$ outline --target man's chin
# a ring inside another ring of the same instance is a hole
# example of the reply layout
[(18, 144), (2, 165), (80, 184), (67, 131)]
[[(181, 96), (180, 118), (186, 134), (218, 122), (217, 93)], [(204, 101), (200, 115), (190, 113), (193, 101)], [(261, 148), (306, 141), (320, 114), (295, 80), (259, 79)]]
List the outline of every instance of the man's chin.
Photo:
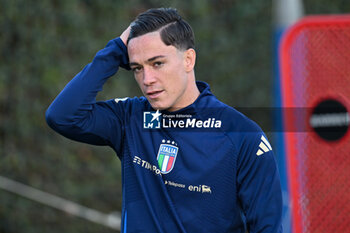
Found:
[(160, 102), (149, 101), (149, 102), (153, 109), (158, 110), (165, 110), (169, 109), (169, 106), (159, 103)]
[(182, 108), (177, 108), (174, 106), (170, 104), (162, 103), (159, 101), (150, 101), (148, 98), (148, 100), (150, 104), (154, 110), (165, 110), (171, 112), (176, 111), (180, 109)]

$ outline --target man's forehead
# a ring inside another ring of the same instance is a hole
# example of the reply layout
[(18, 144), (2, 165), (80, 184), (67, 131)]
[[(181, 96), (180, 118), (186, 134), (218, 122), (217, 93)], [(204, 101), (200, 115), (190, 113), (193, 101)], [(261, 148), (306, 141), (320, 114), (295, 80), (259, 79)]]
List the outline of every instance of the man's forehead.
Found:
[(151, 32), (138, 37), (136, 37), (130, 40), (128, 44), (128, 52), (131, 62), (139, 62), (137, 61), (132, 61), (135, 60), (147, 60), (154, 57), (158, 56), (162, 56), (164, 57), (176, 51), (175, 47), (171, 45), (169, 46), (167, 45), (161, 40), (159, 32)]
[(153, 31), (155, 32), (150, 32), (133, 38), (129, 40), (128, 45), (128, 47), (132, 47), (130, 48), (137, 46), (142, 46), (156, 42), (157, 43), (161, 42), (161, 43), (165, 45), (163, 41), (161, 39), (159, 31)]

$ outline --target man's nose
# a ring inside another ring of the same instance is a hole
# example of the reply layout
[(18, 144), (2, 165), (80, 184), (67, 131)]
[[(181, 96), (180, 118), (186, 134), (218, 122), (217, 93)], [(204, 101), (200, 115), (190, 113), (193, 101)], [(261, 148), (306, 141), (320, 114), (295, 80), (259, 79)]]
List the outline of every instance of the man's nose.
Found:
[(151, 68), (147, 67), (147, 69), (145, 66), (143, 76), (143, 81), (144, 85), (148, 86), (151, 85), (156, 82), (156, 77), (154, 72)]

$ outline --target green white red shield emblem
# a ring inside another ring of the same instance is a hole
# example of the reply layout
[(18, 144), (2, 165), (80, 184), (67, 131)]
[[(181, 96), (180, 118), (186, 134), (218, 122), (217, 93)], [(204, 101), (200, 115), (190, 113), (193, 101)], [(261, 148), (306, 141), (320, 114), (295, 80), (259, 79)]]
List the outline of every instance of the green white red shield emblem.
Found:
[(178, 151), (178, 147), (177, 147), (173, 145), (165, 144), (161, 144), (159, 148), (159, 149), (157, 157), (159, 168), (162, 174), (166, 174), (170, 172), (173, 168), (175, 163)]

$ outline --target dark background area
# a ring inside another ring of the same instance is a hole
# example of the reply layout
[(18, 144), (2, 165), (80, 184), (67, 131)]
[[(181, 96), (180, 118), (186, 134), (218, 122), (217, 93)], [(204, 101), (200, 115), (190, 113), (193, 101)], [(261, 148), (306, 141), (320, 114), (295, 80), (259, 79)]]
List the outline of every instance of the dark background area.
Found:
[[(108, 213), (121, 210), (121, 176), (119, 159), (110, 148), (92, 146), (74, 142), (62, 137), (49, 129), (45, 121), (45, 110), (60, 91), (84, 66), (92, 60), (97, 51), (103, 48), (109, 40), (118, 36), (140, 12), (152, 7), (175, 7), (195, 30), (197, 55), (196, 78), (209, 83), (214, 94), (222, 101), (232, 106), (245, 108), (268, 107), (272, 105), (273, 51), (272, 2), (257, 0), (201, 0), (176, 1), (138, 0), (121, 1), (103, 0), (54, 0), (50, 1), (0, 0), (0, 171), (1, 175), (103, 212)], [(107, 228), (70, 215), (5, 191), (0, 190), (0, 232), (24, 232), (29, 233), (48, 232), (115, 232)], [(127, 96), (132, 97), (141, 95), (131, 72), (121, 71), (109, 80), (97, 98), (101, 100)], [(350, 4), (344, 0), (305, 0), (305, 14), (315, 14), (344, 13), (350, 11)], [(270, 131), (272, 122), (270, 115), (254, 116), (254, 110), (252, 119), (258, 122), (265, 131)]]

